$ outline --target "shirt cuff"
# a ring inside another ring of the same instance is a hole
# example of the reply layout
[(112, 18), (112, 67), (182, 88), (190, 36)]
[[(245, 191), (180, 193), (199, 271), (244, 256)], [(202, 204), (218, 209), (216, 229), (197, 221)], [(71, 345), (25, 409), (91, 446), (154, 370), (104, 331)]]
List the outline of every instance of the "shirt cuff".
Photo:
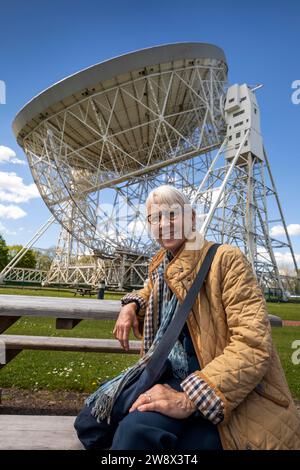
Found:
[(135, 293), (127, 293), (126, 295), (121, 298), (121, 305), (123, 306), (133, 302), (136, 303), (137, 307), (136, 313), (138, 316), (138, 314), (140, 310), (145, 308), (146, 306), (146, 302), (144, 298)]
[(212, 387), (208, 385), (206, 381), (198, 376), (196, 372), (191, 374), (185, 379), (180, 383), (181, 387), (188, 396), (194, 403), (203, 416), (211, 421), (215, 425), (220, 423), (224, 418), (224, 404), (221, 398), (217, 395)]

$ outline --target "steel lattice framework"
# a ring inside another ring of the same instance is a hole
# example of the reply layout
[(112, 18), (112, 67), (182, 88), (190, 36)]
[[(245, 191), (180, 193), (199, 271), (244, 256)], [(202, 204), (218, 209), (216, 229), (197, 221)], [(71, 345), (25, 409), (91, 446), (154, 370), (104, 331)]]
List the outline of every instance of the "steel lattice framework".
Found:
[[(200, 173), (194, 168), (202, 164), (201, 155), (220, 146), (225, 129), (221, 106), (221, 100), (226, 82), (227, 67), (224, 59), (217, 48), (207, 51), (214, 54), (203, 57), (203, 44), (195, 48), (191, 60), (184, 57), (182, 45), (164, 46), (157, 48), (157, 63), (147, 67), (138, 68), (111, 78), (83, 91), (74, 100), (74, 95), (54, 105), (42, 114), (40, 124), (32, 121), (19, 131), (18, 138), (26, 153), (33, 175), (45, 202), (58, 221), (80, 241), (102, 256), (111, 256), (119, 249), (138, 254), (153, 251), (153, 244), (147, 235), (143, 214), (145, 199), (150, 189), (167, 180), (188, 188), (192, 184), (199, 185)], [(167, 52), (168, 59), (163, 63), (158, 56)]]
[[(98, 64), (63, 80), (36, 97), (20, 111), (14, 122), (14, 131), (19, 143), (25, 150), (34, 179), (45, 202), (57, 221), (63, 226), (56, 258), (48, 275), (48, 282), (76, 283), (80, 281), (95, 285), (104, 278), (106, 283), (120, 287), (141, 285), (147, 276), (147, 261), (157, 247), (149, 237), (145, 223), (145, 200), (150, 190), (162, 184), (172, 184), (181, 189), (198, 205), (199, 227), (204, 235), (219, 242), (235, 244), (245, 252), (262, 285), (282, 287), (274, 249), (285, 248), (290, 251), (296, 269), (296, 262), (266, 154), (262, 154), (262, 140), (260, 135), (257, 103), (252, 91), (245, 85), (228, 87), (226, 59), (222, 50), (209, 44), (184, 43), (156, 47), (139, 51)], [(270, 220), (269, 196), (273, 196), (277, 222), (282, 222), (287, 241), (278, 241), (270, 236), (270, 227), (276, 218)], [(70, 261), (75, 243), (77, 256), (83, 244), (95, 258), (91, 266), (76, 266)]]
[[(194, 196), (200, 217), (200, 231), (209, 239), (221, 243), (226, 243), (237, 246), (245, 253), (261, 285), (266, 288), (280, 288), (282, 292), (290, 286), (287, 278), (284, 289), (275, 254), (280, 249), (290, 252), (295, 269), (295, 274), (297, 278), (297, 264), (289, 235), (286, 226), (266, 153), (264, 162), (250, 153), (239, 157), (239, 164), (234, 164), (230, 172), (230, 165), (224, 157), (224, 153), (220, 152), (201, 183), (200, 187)], [(270, 234), (270, 225), (280, 223), (285, 229), (285, 239), (278, 239)], [(227, 177), (226, 183), (221, 187)]]

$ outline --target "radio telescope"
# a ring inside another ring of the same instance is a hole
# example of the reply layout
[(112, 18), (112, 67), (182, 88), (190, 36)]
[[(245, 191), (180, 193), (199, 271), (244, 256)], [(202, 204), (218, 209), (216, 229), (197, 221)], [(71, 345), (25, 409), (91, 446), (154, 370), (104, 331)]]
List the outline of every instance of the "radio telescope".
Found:
[[(59, 238), (66, 242), (61, 251), (65, 258), (70, 245), (70, 235), (96, 257), (118, 272), (118, 285), (142, 283), (146, 276), (147, 259), (158, 248), (149, 237), (145, 223), (144, 204), (149, 191), (160, 184), (172, 184), (182, 189), (193, 201), (203, 207), (202, 232), (220, 241), (235, 243), (244, 250), (263, 284), (282, 286), (269, 231), (266, 197), (272, 193), (280, 210), (279, 218), (288, 235), (274, 184), (269, 190), (264, 181), (264, 173), (267, 163), (257, 122), (253, 118), (254, 94), (247, 85), (229, 87), (227, 80), (227, 66), (224, 52), (216, 46), (199, 43), (180, 43), (154, 47), (127, 54), (92, 66), (57, 83), (34, 98), (19, 113), (12, 124), (18, 143), (26, 153), (33, 177), (46, 204), (56, 220), (61, 224), (64, 235)], [(250, 114), (237, 131), (233, 133), (236, 123), (235, 113)], [(246, 95), (250, 104), (245, 110), (240, 101)], [(289, 237), (283, 246), (290, 250), (294, 259)]]

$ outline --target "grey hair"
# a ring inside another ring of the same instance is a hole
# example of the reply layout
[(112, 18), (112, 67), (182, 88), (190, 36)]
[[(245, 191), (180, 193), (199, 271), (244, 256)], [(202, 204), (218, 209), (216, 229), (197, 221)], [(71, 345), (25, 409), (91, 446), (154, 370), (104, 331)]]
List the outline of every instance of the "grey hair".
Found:
[(183, 207), (187, 205), (191, 206), (191, 203), (188, 197), (178, 189), (173, 186), (169, 185), (161, 185), (150, 192), (147, 198), (146, 202), (146, 206), (152, 203), (154, 198), (157, 198), (157, 203), (162, 204), (167, 204), (170, 206), (177, 204)]

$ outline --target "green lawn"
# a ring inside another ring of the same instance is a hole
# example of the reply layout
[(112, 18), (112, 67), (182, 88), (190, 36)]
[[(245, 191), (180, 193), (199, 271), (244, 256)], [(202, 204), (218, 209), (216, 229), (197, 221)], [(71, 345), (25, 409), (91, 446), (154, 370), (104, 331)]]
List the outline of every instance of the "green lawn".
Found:
[[(51, 390), (58, 389), (73, 390), (90, 392), (94, 390), (100, 382), (114, 376), (131, 365), (138, 359), (138, 355), (58, 352), (50, 351), (24, 351), (0, 371), (0, 387), (17, 387), (35, 390), (42, 389), (47, 389)], [(37, 335), (111, 338), (114, 322), (109, 320), (81, 322), (73, 331), (55, 329), (54, 320), (28, 317), (24, 317), (9, 329), (6, 333)], [(273, 338), (281, 359), (293, 397), (300, 399), (300, 365), (292, 365), (291, 356), (294, 350), (290, 347), (293, 341), (300, 338), (300, 327), (272, 328)]]
[[(35, 390), (42, 389), (61, 389), (83, 391), (91, 391), (95, 389), (97, 384), (117, 374), (134, 363), (138, 359), (138, 355), (119, 354), (89, 353), (50, 351), (23, 351), (0, 371), (0, 387), (17, 387)], [(24, 317), (4, 332), (10, 334), (17, 334), (80, 337), (101, 338), (112, 338), (112, 333), (114, 321), (110, 320), (87, 320), (82, 322), (72, 330), (55, 330), (55, 319)]]
[(69, 291), (65, 290), (51, 289), (26, 288), (8, 287), (1, 287), (0, 290), (0, 294), (13, 295), (20, 295), (39, 296), (62, 297), (74, 297), (74, 292)]
[(267, 302), (268, 311), (271, 315), (272, 314), (276, 315), (280, 317), (284, 320), (296, 320), (300, 321), (300, 304), (298, 303), (279, 303)]
[[(25, 289), (14, 287), (0, 287), (0, 294), (13, 295), (21, 295), (36, 296), (57, 297), (80, 298), (82, 297), (79, 295), (74, 296), (74, 292), (66, 290), (52, 289), (41, 289), (35, 288), (37, 289), (23, 288)], [(124, 292), (111, 292), (107, 291), (104, 297), (106, 299), (117, 300), (121, 298), (124, 294)], [(92, 295), (91, 298), (97, 298), (97, 295)], [(90, 298), (89, 296), (85, 296), (82, 298)]]
[(291, 356), (295, 350), (291, 348), (292, 343), (296, 340), (300, 340), (300, 327), (291, 327), (276, 328), (272, 328), (272, 334), (273, 340), (279, 354), (282, 365), (285, 372), (288, 383), (292, 394), (294, 398), (300, 399), (300, 364), (296, 365), (293, 364)]

